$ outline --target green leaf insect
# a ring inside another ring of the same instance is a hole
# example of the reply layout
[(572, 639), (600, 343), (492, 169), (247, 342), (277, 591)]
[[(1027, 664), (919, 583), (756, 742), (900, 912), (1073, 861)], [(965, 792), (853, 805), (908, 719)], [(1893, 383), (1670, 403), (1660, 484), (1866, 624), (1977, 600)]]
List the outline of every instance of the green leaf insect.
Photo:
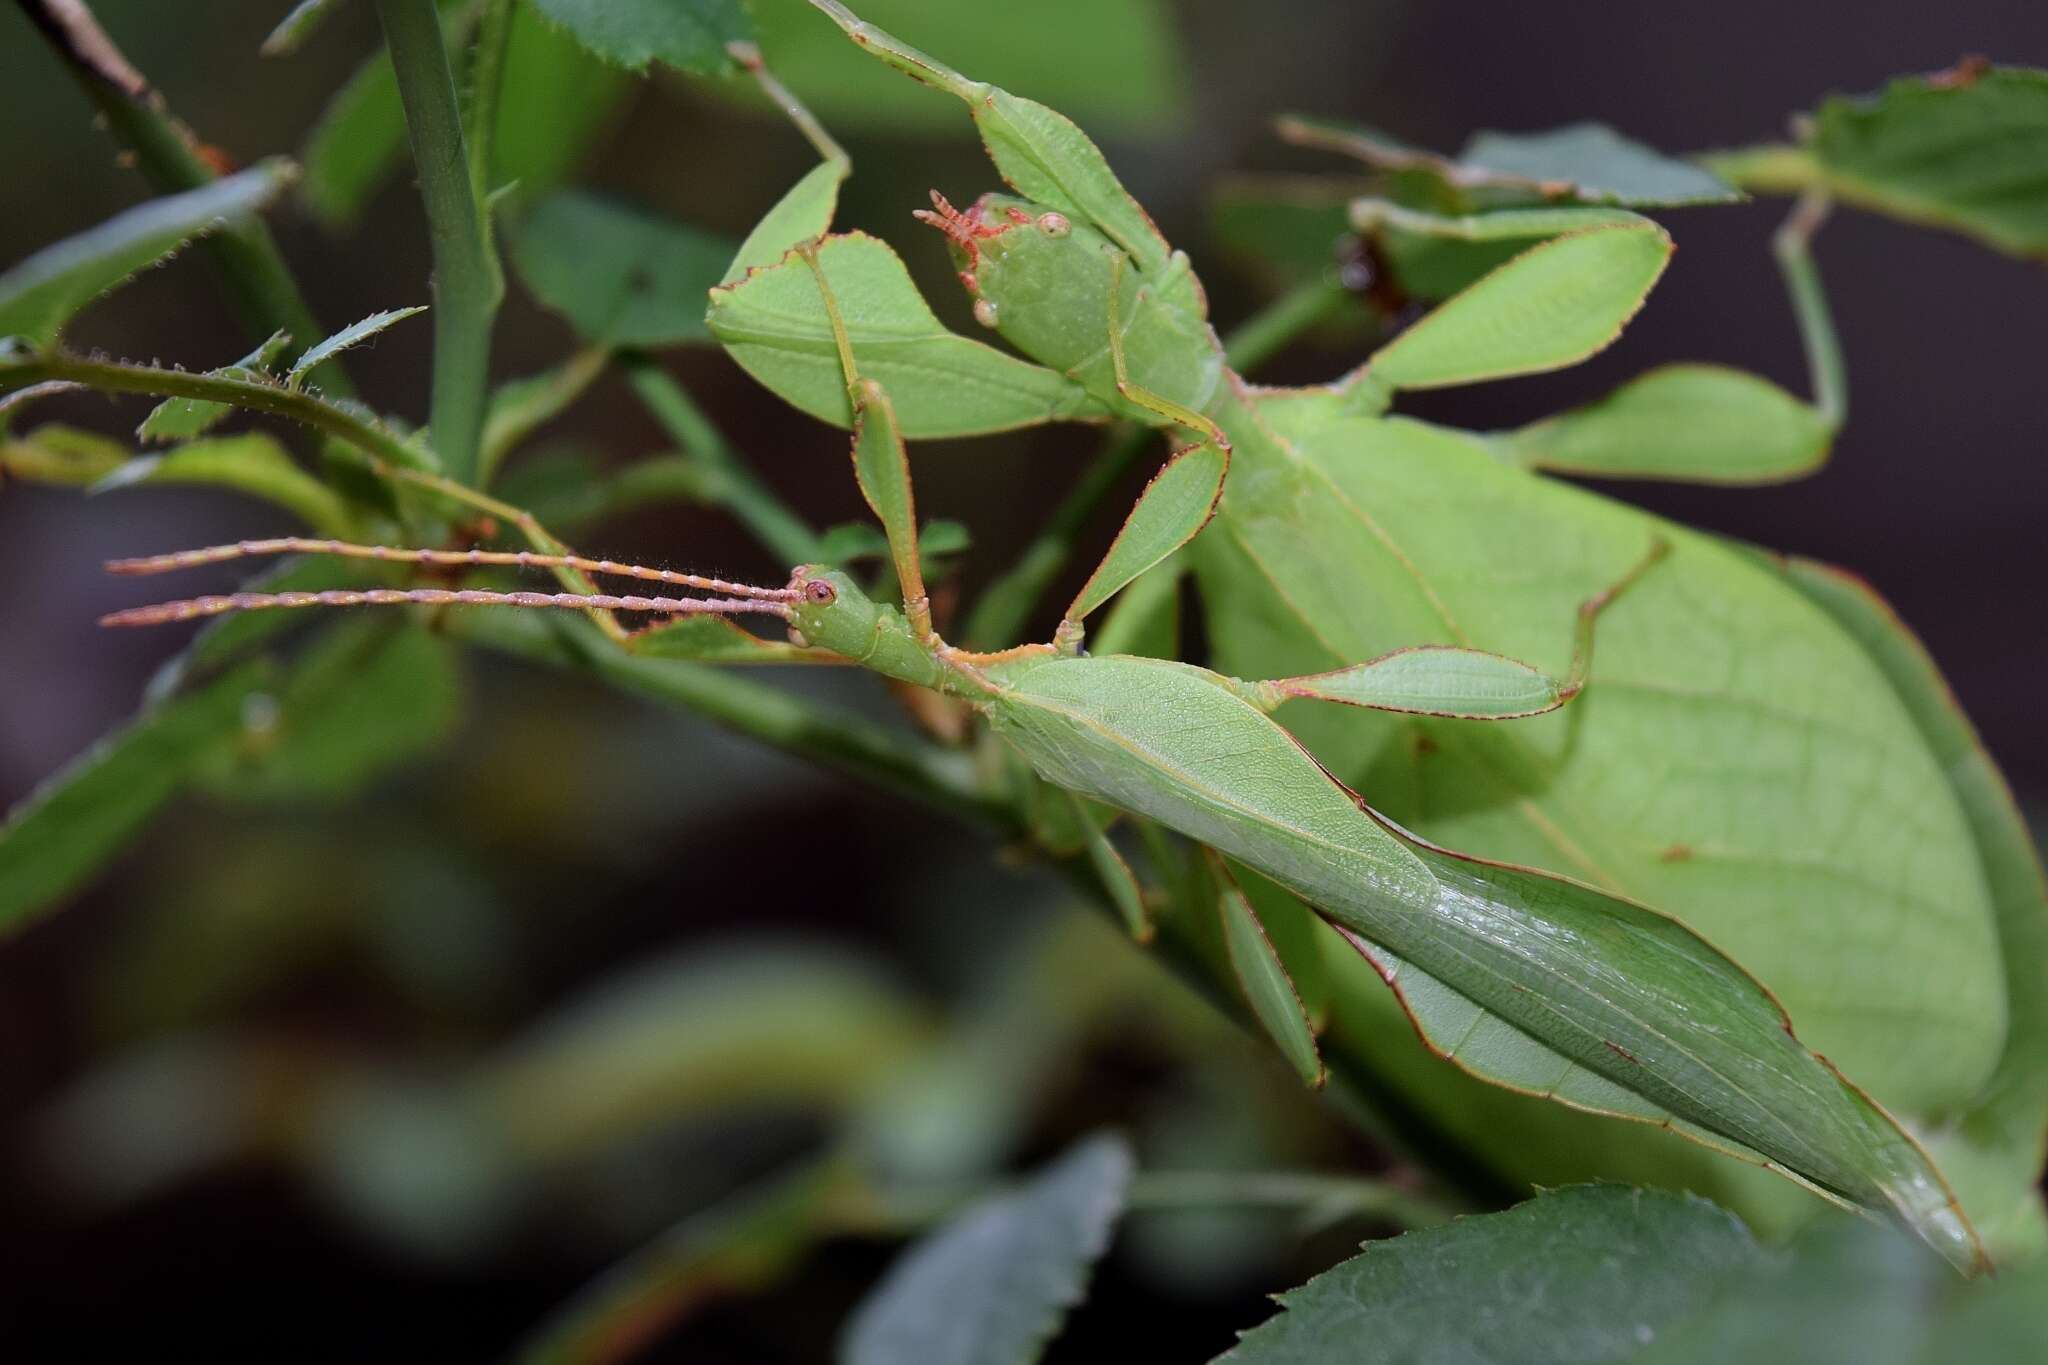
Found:
[[(700, 647), (677, 631), (630, 635), (609, 614), (786, 622), (801, 658), (827, 654), (970, 708), (1038, 777), (1079, 804), (1087, 858), (1123, 863), (1096, 811), (1171, 831), (1226, 861), (1200, 911), (1230, 957), (1252, 1013), (1307, 1078), (1320, 1076), (1319, 1027), (1371, 1041), (1373, 1066), (1431, 1118), (1512, 1172), (1550, 1175), (1601, 1159), (1710, 1189), (1762, 1217), (1786, 1206), (1708, 1149), (1772, 1168), (1833, 1201), (1892, 1215), (1966, 1270), (1987, 1262), (1972, 1216), (2022, 1245), (2040, 1222), (2027, 1159), (2042, 1130), (2041, 1093), (2043, 1020), (2008, 1001), (2001, 953), (2039, 947), (2040, 884), (1991, 859), (2010, 856), (1998, 791), (1963, 787), (1954, 725), (1868, 620), (1753, 554), (1537, 474), (1510, 441), (1388, 415), (1400, 391), (1568, 366), (1611, 342), (1659, 278), (1672, 244), (1656, 223), (1597, 204), (1583, 217), (1482, 226), (1532, 243), (1331, 385), (1255, 390), (1225, 362), (1189, 259), (1166, 242), (1082, 131), (1052, 110), (957, 74), (826, 0), (816, 0), (866, 51), (966, 104), (1012, 193), (930, 209), (982, 325), (1026, 358), (944, 330), (883, 242), (824, 232), (841, 164), (815, 171), (751, 237), (712, 300), (709, 328), (754, 377), (799, 408), (850, 429), (855, 480), (888, 540), (901, 608), (829, 566), (804, 565), (775, 588), (578, 557), (524, 520), (534, 552), (399, 549), (290, 538), (119, 563), (134, 574), (285, 550), (459, 568), (525, 568), (659, 583), (661, 596), (445, 587), (230, 594), (114, 613), (107, 624), (140, 625), (261, 608), (401, 604), (565, 609), (590, 613), (618, 646)], [(1162, 431), (1175, 449), (1045, 643), (970, 653), (940, 636), (925, 589), (906, 439), (1111, 417)], [(1088, 620), (1127, 588), (1192, 571), (1218, 668), (1083, 649)], [(1697, 1139), (1698, 1156), (1677, 1149), (1593, 1115), (1620, 1116)], [(1125, 863), (1134, 932), (1148, 926), (1152, 900)], [(732, 657), (732, 636), (714, 632), (702, 648)]]

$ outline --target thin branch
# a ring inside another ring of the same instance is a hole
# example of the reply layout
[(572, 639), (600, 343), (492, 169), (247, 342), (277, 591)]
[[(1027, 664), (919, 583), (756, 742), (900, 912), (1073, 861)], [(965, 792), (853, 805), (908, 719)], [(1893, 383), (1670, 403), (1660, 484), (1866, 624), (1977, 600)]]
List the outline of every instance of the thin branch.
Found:
[(486, 403), (491, 328), (504, 291), (476, 193), (438, 12), (431, 0), (378, 0), (378, 8), (399, 86), (434, 255), (435, 341), (429, 422), (434, 446), (450, 476), (466, 484), (474, 480)]
[(1826, 220), (1831, 204), (1826, 190), (1809, 188), (1798, 197), (1789, 216), (1773, 237), (1773, 250), (1790, 295), (1811, 375), (1815, 407), (1835, 431), (1846, 423), (1848, 396), (1845, 363), (1818, 268), (1810, 252), (1812, 239)]

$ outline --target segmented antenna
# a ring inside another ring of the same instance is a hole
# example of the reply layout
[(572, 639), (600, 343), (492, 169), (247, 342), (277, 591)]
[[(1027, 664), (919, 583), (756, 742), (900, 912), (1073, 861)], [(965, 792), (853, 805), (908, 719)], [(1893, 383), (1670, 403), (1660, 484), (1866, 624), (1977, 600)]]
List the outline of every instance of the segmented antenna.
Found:
[(118, 575), (149, 575), (250, 557), (288, 553), (311, 553), (387, 562), (428, 564), (459, 567), (504, 566), (542, 569), (571, 568), (594, 574), (660, 582), (730, 595), (793, 602), (800, 594), (788, 588), (764, 588), (710, 577), (566, 554), (550, 554), (527, 551), (449, 550), (398, 548), (301, 537), (280, 537), (243, 541), (164, 554), (107, 561), (105, 571)]
[(398, 548), (301, 537), (278, 537), (108, 562), (105, 569), (117, 575), (147, 575), (248, 557), (284, 553), (312, 553), (389, 562), (463, 567), (500, 566), (540, 569), (575, 569), (591, 574), (637, 578), (724, 594), (708, 598), (432, 588), (340, 590), (209, 595), (117, 611), (100, 617), (100, 625), (121, 627), (161, 624), (248, 610), (411, 604), (543, 608), (586, 611), (629, 611), (671, 616), (696, 614), (729, 615), (760, 614), (790, 620), (791, 604), (802, 596), (795, 587), (765, 588), (721, 579), (573, 555), (525, 551), (451, 550)]
[(760, 614), (790, 619), (791, 609), (787, 602), (740, 598), (684, 598), (448, 589), (373, 589), (212, 595), (116, 611), (100, 617), (99, 625), (112, 627), (145, 626), (188, 620), (245, 610), (414, 604), (632, 611), (672, 615), (705, 614), (729, 615)]

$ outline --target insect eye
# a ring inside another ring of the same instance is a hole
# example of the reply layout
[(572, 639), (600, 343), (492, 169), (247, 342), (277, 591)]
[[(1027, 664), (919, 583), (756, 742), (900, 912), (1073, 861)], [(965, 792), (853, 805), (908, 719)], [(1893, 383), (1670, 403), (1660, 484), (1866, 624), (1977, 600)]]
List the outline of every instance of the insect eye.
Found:
[(822, 580), (814, 580), (806, 587), (806, 595), (810, 601), (820, 604), (828, 604), (836, 600), (836, 589), (829, 583)]
[(1048, 211), (1037, 219), (1037, 227), (1048, 236), (1055, 238), (1064, 238), (1071, 230), (1070, 220), (1064, 215), (1055, 211)]

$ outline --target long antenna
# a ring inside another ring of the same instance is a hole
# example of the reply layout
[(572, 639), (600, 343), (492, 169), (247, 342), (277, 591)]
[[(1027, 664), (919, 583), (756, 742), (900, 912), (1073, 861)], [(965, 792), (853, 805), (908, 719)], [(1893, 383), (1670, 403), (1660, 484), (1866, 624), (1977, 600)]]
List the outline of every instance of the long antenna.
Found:
[(412, 604), (546, 608), (586, 611), (597, 609), (665, 614), (772, 615), (788, 621), (792, 610), (787, 602), (742, 598), (684, 598), (447, 589), (372, 589), (211, 595), (116, 611), (98, 619), (101, 626), (120, 627), (164, 624), (246, 610)]
[[(242, 558), (285, 553), (312, 553), (389, 562), (461, 566), (508, 566), (543, 569), (570, 568), (594, 574), (648, 580), (731, 595), (777, 601), (794, 601), (800, 594), (789, 588), (765, 588), (709, 577), (568, 554), (551, 554), (526, 551), (450, 550), (399, 548), (302, 537), (282, 537), (252, 540), (157, 555), (107, 561), (105, 571), (119, 575), (146, 575), (174, 571)], [(599, 606), (598, 596), (592, 595), (586, 605)]]

